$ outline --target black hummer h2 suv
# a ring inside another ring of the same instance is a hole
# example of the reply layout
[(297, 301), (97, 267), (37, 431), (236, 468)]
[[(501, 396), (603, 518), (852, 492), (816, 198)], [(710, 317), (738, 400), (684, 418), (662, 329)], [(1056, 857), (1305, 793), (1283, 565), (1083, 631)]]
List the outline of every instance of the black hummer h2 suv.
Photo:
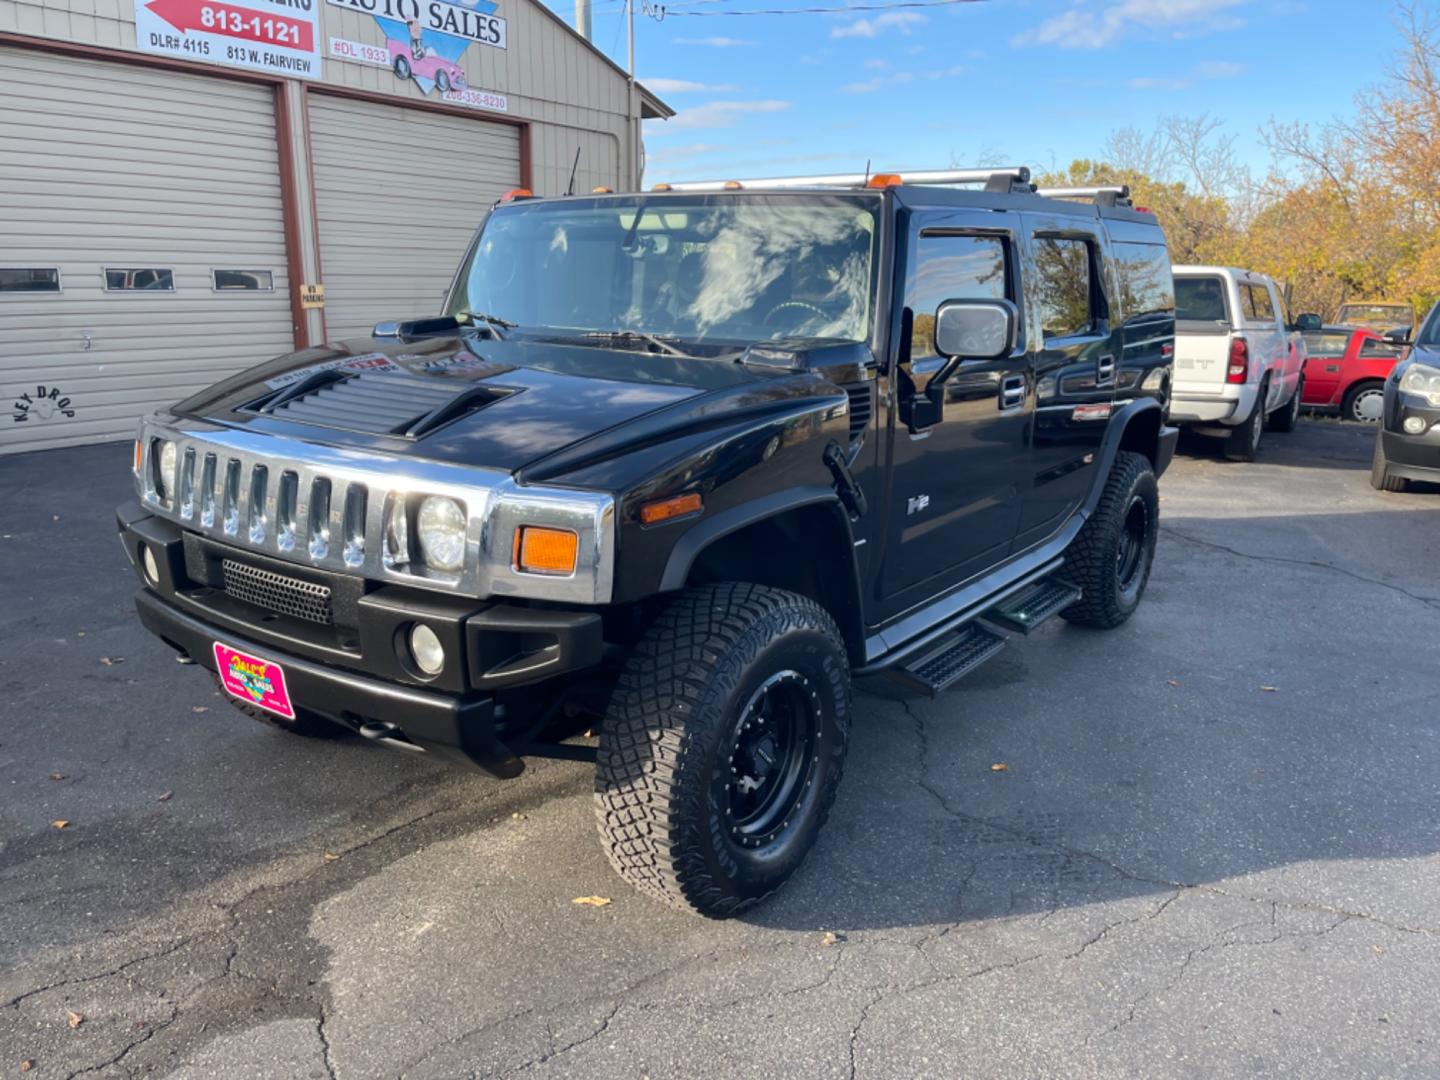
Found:
[[(145, 627), (214, 675), (245, 712), (303, 736), (350, 730), (514, 777), (528, 754), (595, 761), (598, 830), (615, 868), (640, 891), (709, 916), (731, 915), (767, 895), (797, 869), (836, 798), (852, 718), (851, 677), (884, 673), (936, 693), (1054, 613), (1086, 627), (1116, 627), (1134, 612), (1147, 583), (1157, 538), (1157, 485), (1176, 443), (1166, 419), (1174, 334), (1170, 264), (1161, 228), (1117, 191), (1037, 193), (1024, 169), (903, 179), (894, 175), (553, 198), (506, 197), (482, 221), (440, 316), (378, 327), (374, 338), (306, 350), (241, 373), (142, 423), (136, 448), (137, 499), (118, 508), (122, 543), (143, 583), (136, 604)], [(594, 727), (599, 747), (574, 734)]]

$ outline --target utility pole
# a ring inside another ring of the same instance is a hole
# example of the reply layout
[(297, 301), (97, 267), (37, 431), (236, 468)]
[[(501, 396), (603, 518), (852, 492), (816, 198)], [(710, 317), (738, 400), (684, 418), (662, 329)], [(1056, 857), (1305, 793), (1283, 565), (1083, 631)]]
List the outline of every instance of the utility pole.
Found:
[(638, 190), (640, 186), (640, 141), (639, 120), (637, 116), (636, 97), (634, 31), (634, 0), (626, 0), (628, 80), (627, 105), (627, 123), (629, 131), (629, 139), (631, 182), (634, 189)]
[(575, 13), (575, 27), (578, 33), (588, 41), (593, 41), (593, 26), (591, 0), (576, 0)]

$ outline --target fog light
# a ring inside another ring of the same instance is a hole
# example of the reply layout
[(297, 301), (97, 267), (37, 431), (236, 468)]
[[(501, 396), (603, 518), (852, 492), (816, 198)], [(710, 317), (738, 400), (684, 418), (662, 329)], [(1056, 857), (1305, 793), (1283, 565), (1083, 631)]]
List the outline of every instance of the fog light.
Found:
[(159, 578), (158, 565), (152, 550), (149, 546), (142, 546), (142, 562), (143, 572), (147, 582), (153, 586), (159, 584)]
[(411, 655), (416, 665), (424, 674), (432, 676), (437, 675), (443, 670), (445, 659), (444, 648), (435, 632), (426, 625), (416, 623), (409, 635), (409, 644)]
[(1428, 425), (1426, 419), (1416, 416), (1412, 416), (1406, 418), (1403, 422), (1403, 429), (1405, 433), (1415, 435), (1422, 434), (1426, 429)]

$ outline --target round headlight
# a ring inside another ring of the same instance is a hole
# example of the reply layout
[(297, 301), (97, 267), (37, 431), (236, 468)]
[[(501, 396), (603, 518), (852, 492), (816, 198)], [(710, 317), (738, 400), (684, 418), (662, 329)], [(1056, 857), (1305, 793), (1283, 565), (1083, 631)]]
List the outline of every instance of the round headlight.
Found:
[(454, 499), (438, 496), (429, 496), (422, 501), (417, 516), (417, 532), (422, 555), (426, 564), (434, 569), (453, 571), (461, 569), (464, 564), (467, 522), (464, 510)]
[(438, 637), (432, 629), (423, 624), (415, 624), (409, 635), (409, 645), (412, 657), (417, 667), (425, 674), (431, 676), (438, 675), (443, 669), (445, 662), (444, 648)]
[(161, 444), (159, 459), (159, 474), (156, 485), (157, 493), (163, 498), (168, 498), (176, 474), (177, 450), (175, 443), (169, 440), (164, 440)]
[(1415, 435), (1422, 434), (1426, 429), (1428, 425), (1426, 420), (1417, 416), (1412, 416), (1406, 418), (1403, 422), (1403, 429), (1405, 433)]

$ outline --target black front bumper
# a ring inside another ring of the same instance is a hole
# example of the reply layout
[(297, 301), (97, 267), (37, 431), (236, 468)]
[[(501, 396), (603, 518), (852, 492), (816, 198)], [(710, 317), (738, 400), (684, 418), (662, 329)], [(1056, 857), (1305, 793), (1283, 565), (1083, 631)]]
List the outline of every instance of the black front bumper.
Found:
[[(1401, 478), (1423, 482), (1440, 483), (1440, 409), (1411, 406), (1388, 418), (1379, 435), (1381, 448), (1389, 473)], [(1419, 415), (1430, 425), (1423, 434), (1409, 435), (1398, 429), (1404, 416)]]
[[(386, 586), (368, 589), (354, 581), (354, 595), (337, 604), (336, 625), (322, 628), (238, 602), (207, 576), (212, 553), (196, 546), (205, 542), (132, 502), (116, 509), (121, 543), (143, 586), (135, 596), (137, 613), (146, 629), (195, 662), (215, 671), (215, 642), (281, 665), (292, 700), (301, 708), (331, 718), (366, 735), (411, 743), (454, 762), (476, 766), (498, 778), (511, 778), (523, 771), (523, 761), (504, 741), (496, 717), (506, 712), (511, 730), (516, 729), (516, 699), (524, 690), (595, 667), (604, 655), (603, 629), (600, 615), (453, 598)], [(435, 630), (452, 660), (441, 677), (424, 681), (397, 656), (397, 643), (405, 628), (420, 620)], [(303, 577), (307, 570), (236, 550), (233, 557)], [(157, 578), (151, 581), (142, 560), (146, 549), (154, 556)], [(497, 709), (497, 694), (510, 699)]]

